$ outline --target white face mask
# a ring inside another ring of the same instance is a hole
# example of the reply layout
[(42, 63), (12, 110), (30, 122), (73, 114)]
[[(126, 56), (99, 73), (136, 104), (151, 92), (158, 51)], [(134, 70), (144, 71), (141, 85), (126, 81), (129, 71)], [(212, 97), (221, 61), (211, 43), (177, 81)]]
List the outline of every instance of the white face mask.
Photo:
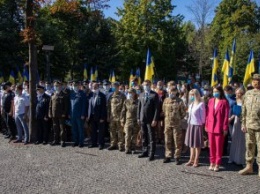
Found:
[(93, 89), (92, 92), (96, 94), (99, 92), (99, 89)]
[(146, 86), (148, 85), (144, 86), (143, 87), (145, 92), (149, 92), (150, 90), (150, 86)]
[(129, 99), (132, 99), (132, 94), (128, 93), (127, 98), (127, 99), (131, 100)]

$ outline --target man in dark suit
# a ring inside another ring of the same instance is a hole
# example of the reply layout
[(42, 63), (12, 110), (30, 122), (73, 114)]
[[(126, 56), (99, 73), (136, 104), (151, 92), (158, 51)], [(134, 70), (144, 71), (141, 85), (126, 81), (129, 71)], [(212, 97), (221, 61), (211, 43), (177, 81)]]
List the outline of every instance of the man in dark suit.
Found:
[[(156, 147), (155, 136), (155, 128), (157, 124), (159, 116), (159, 98), (157, 93), (151, 90), (151, 81), (147, 80), (145, 80), (143, 84), (144, 90), (144, 92), (140, 94), (139, 99), (138, 107), (137, 116), (138, 121), (141, 126), (142, 130), (142, 143), (143, 149), (142, 153), (137, 157), (141, 158), (150, 156), (149, 157), (149, 161), (150, 161), (154, 160), (154, 156)], [(150, 148), (148, 148), (148, 143), (149, 145)]]
[(49, 119), (48, 114), (49, 108), (50, 98), (51, 97), (46, 94), (43, 86), (38, 85), (37, 88), (37, 99), (36, 110), (37, 128), (37, 135), (35, 144), (39, 144), (42, 143), (45, 145), (48, 143), (49, 133), (50, 132), (49, 127)]
[(107, 117), (106, 98), (106, 97), (103, 93), (99, 91), (99, 85), (98, 83), (94, 83), (93, 86), (93, 95), (90, 99), (89, 101), (88, 120), (90, 120), (92, 132), (91, 130), (91, 140), (92, 144), (88, 147), (90, 148), (97, 147), (97, 141), (99, 145), (99, 149), (102, 150), (104, 147), (104, 127), (105, 121)]
[(54, 140), (51, 145), (59, 145), (60, 143), (60, 138), (62, 142), (62, 147), (64, 147), (66, 146), (65, 141), (66, 141), (66, 137), (65, 120), (68, 115), (69, 105), (68, 95), (62, 91), (62, 86), (60, 81), (56, 81), (55, 80), (54, 85), (55, 94), (51, 97), (49, 109), (49, 117), (52, 118), (53, 124), (54, 136)]

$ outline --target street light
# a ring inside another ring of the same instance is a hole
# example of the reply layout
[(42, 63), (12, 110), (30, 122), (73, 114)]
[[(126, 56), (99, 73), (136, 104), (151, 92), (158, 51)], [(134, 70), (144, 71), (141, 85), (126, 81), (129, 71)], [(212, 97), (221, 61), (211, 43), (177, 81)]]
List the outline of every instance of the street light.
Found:
[(46, 62), (45, 77), (46, 81), (50, 82), (51, 81), (50, 78), (50, 65), (49, 60), (50, 52), (53, 51), (54, 51), (54, 46), (47, 45), (43, 45), (42, 50), (45, 51), (46, 55)]

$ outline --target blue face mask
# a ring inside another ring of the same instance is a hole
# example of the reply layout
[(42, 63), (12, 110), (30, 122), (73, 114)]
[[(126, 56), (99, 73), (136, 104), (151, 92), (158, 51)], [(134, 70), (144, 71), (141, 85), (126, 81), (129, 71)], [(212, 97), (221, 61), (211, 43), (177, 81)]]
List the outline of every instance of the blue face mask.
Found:
[(195, 101), (195, 97), (194, 96), (190, 96), (189, 100), (191, 101), (189, 102), (194, 102)]
[(220, 93), (218, 92), (214, 92), (213, 95), (214, 98), (220, 98)]
[(142, 92), (139, 90), (136, 91), (138, 95)]
[(116, 90), (115, 86), (114, 88), (113, 86), (111, 89), (112, 92), (115, 92)]
[(225, 94), (226, 98), (231, 98), (233, 96), (230, 94)]

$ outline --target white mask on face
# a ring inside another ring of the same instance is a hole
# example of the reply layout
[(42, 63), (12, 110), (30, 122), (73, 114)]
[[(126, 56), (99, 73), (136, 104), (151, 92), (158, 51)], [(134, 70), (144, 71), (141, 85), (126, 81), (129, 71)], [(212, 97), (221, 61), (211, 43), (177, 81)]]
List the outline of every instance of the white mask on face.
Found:
[(130, 93), (127, 94), (127, 99), (130, 99), (128, 100), (132, 99), (132, 94)]
[(148, 85), (144, 86), (143, 87), (145, 92), (149, 92), (150, 90), (150, 86), (146, 86)]

